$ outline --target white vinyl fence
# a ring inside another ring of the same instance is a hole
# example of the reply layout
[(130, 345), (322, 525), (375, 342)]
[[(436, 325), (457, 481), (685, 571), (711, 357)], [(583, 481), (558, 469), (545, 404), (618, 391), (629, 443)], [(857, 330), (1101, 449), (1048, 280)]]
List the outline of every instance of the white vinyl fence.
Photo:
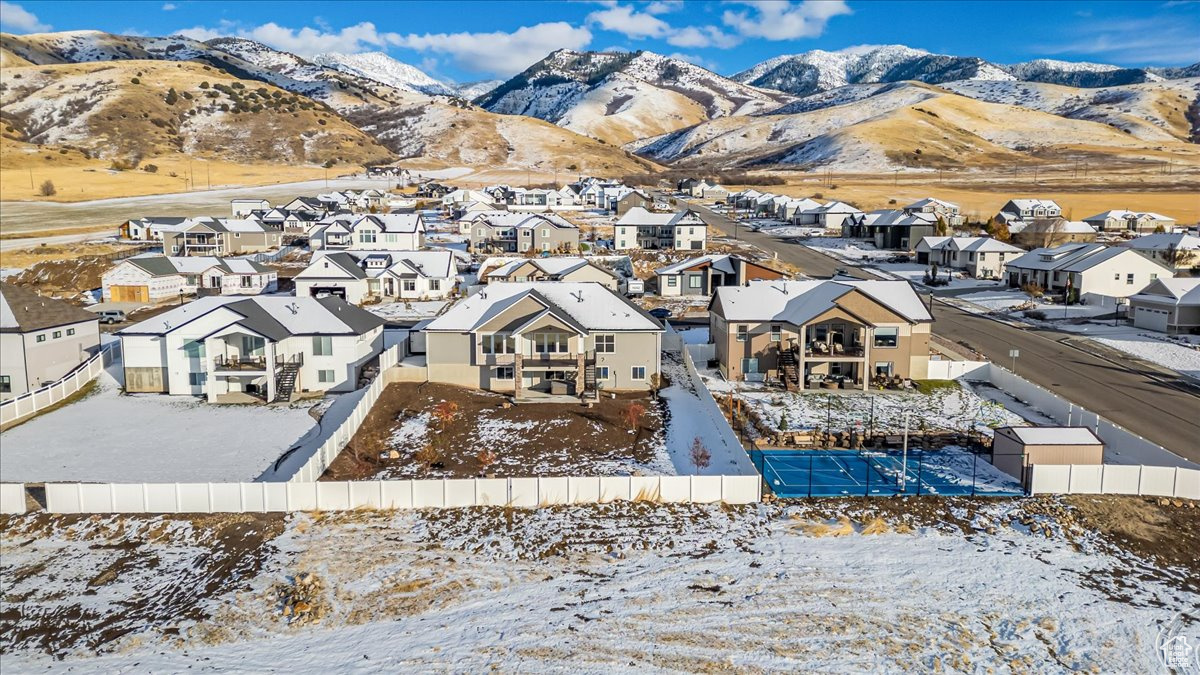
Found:
[(754, 476), (575, 477), (414, 480), (339, 482), (102, 484), (46, 484), (47, 511), (51, 513), (182, 513), (332, 511), (360, 509), (423, 508), (445, 508), (479, 506), (535, 507), (565, 504), (603, 503), (619, 500), (636, 500), (670, 503), (712, 503), (747, 504), (759, 501), (760, 477)]
[(950, 380), (962, 378), (971, 379), (979, 379), (972, 376), (982, 374), (986, 380), (986, 371), (990, 362), (982, 361), (963, 361), (941, 360), (930, 360), (928, 366), (928, 379), (937, 380)]
[(1103, 494), (1146, 495), (1192, 499), (1200, 499), (1200, 470), (1175, 467), (1130, 465), (1043, 465), (1030, 466), (1028, 491), (1031, 495), (1042, 494)]
[(57, 381), (0, 403), (0, 425), (5, 425), (33, 415), (40, 411), (57, 403), (77, 392), (99, 375), (104, 368), (120, 357), (120, 341), (115, 341), (106, 344), (95, 354)]
[(0, 513), (9, 514), (21, 514), (26, 512), (26, 503), (25, 486), (21, 483), (2, 483), (0, 486)]

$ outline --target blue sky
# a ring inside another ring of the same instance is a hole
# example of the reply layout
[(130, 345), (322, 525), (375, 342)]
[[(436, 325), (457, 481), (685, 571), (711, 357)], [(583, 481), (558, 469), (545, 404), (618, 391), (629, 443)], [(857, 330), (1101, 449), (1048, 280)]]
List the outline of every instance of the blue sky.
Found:
[(1193, 0), (1118, 2), (971, 2), (967, 1), (911, 2), (837, 0), (767, 1), (539, 2), (476, 1), (374, 2), (228, 2), (175, 0), (171, 2), (53, 2), (0, 0), (0, 28), (13, 32), (95, 29), (109, 32), (148, 35), (184, 34), (200, 39), (226, 35), (247, 37), (305, 56), (324, 51), (383, 51), (441, 78), (460, 82), (513, 75), (556, 48), (649, 50), (684, 58), (727, 75), (774, 56), (816, 49), (836, 50), (863, 44), (902, 44), (934, 52), (979, 57), (1003, 64), (1037, 58), (1103, 62), (1126, 66), (1177, 66), (1200, 62), (1200, 2)]

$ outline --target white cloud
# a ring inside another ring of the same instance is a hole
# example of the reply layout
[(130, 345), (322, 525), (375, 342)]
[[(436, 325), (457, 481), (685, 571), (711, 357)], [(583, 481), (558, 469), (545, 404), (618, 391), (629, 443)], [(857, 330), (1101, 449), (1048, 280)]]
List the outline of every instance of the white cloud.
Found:
[(694, 54), (682, 53), (675, 52), (666, 56), (669, 58), (685, 61), (709, 70), (716, 70), (716, 64), (709, 60)]
[(1058, 40), (1040, 45), (1032, 44), (1031, 48), (1043, 54), (1062, 56), (1080, 56), (1092, 59), (1101, 59), (1129, 67), (1186, 65), (1200, 61), (1200, 43), (1195, 40), (1195, 24), (1181, 23), (1177, 18), (1155, 17), (1117, 21), (1086, 21), (1069, 28), (1072, 39)]
[(665, 36), (673, 30), (670, 25), (648, 12), (638, 12), (631, 6), (614, 6), (608, 9), (593, 12), (587, 16), (587, 23), (596, 25), (606, 30), (620, 33), (632, 39), (660, 38)]
[(457, 65), (472, 72), (511, 76), (546, 56), (549, 52), (559, 49), (581, 49), (590, 43), (593, 34), (586, 28), (573, 26), (564, 22), (551, 22), (522, 27), (513, 32), (414, 34), (402, 36), (389, 36), (389, 43), (415, 50), (449, 55)]
[(853, 13), (844, 0), (803, 0), (799, 3), (783, 2), (772, 0), (741, 0), (738, 4), (750, 6), (750, 11), (736, 12), (728, 9), (723, 15), (723, 22), (745, 37), (754, 37), (774, 41), (814, 37), (820, 36), (824, 31), (827, 23), (832, 17)]
[(0, 25), (14, 31), (31, 32), (43, 32), (51, 30), (52, 26), (40, 22), (36, 16), (19, 5), (15, 3), (0, 0)]
[(700, 48), (707, 47), (730, 48), (738, 45), (742, 41), (739, 37), (725, 33), (716, 26), (704, 26), (700, 27), (688, 26), (676, 30), (667, 38), (667, 42), (673, 46), (689, 48)]
[(161, 8), (162, 11), (173, 11), (179, 7), (173, 3), (165, 3)]
[(660, 14), (672, 12), (682, 8), (683, 4), (683, 0), (657, 0), (645, 5), (644, 12), (651, 14)]

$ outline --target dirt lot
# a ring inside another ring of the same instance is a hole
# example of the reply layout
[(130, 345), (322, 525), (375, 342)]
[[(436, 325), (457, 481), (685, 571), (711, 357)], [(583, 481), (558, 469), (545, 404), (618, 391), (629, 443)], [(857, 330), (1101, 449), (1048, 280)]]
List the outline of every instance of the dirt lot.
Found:
[[(590, 408), (574, 403), (532, 403), (503, 408), (507, 396), (441, 384), (390, 384), (346, 449), (339, 455), (321, 480), (341, 480), (427, 478), (468, 478), (487, 473), (502, 477), (587, 475), (628, 475), (636, 471), (648, 474), (674, 472), (663, 448), (664, 407), (646, 395), (627, 394), (603, 398)], [(622, 419), (632, 403), (645, 408), (635, 432)], [(436, 417), (436, 407), (447, 402), (459, 406), (452, 419), (443, 425)], [(488, 466), (480, 453), (489, 450), (496, 454)], [(395, 451), (398, 457), (387, 458), (389, 451)]]

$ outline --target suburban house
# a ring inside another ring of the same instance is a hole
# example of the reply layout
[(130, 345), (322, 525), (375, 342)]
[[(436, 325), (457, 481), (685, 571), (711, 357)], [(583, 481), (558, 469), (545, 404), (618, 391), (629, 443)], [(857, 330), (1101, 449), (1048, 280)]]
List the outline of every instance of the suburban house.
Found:
[(781, 220), (794, 222), (799, 213), (819, 208), (821, 204), (814, 200), (807, 198), (781, 197), (774, 201), (774, 210), (771, 217)]
[(309, 235), (311, 248), (315, 250), (365, 250), (412, 251), (421, 249), (424, 245), (425, 226), (422, 216), (416, 213), (402, 214), (374, 214), (358, 216), (343, 216), (313, 228)]
[(195, 256), (218, 257), (272, 251), (278, 249), (282, 243), (282, 230), (248, 219), (198, 219), (186, 221), (177, 228), (162, 229), (163, 253), (172, 256)]
[(1176, 220), (1167, 216), (1151, 212), (1141, 212), (1120, 209), (1105, 211), (1082, 220), (1099, 232), (1123, 232), (1150, 233), (1154, 232), (1160, 228), (1165, 231), (1169, 231), (1175, 227)]
[(355, 304), (360, 304), (370, 299), (433, 300), (448, 298), (456, 286), (457, 266), (452, 252), (447, 250), (413, 251), (315, 251), (309, 265), (294, 277), (296, 297), (318, 297), (335, 296)]
[(691, 195), (702, 199), (723, 202), (730, 194), (728, 189), (716, 183), (710, 183), (705, 181), (701, 181), (691, 189)]
[[(452, 220), (459, 221), (462, 228), (462, 222), (477, 214), (487, 212), (502, 212), (505, 210), (490, 202), (470, 201), (466, 202), (458, 202), (451, 206), (448, 212), (448, 217)], [(461, 232), (463, 234), (469, 234), (469, 225), (468, 229)]]
[(512, 392), (519, 398), (531, 391), (594, 397), (599, 390), (626, 391), (647, 390), (657, 385), (660, 368), (662, 326), (642, 309), (601, 284), (562, 282), (495, 283), (464, 299), (426, 325), (426, 377), (432, 381), (496, 391)]
[(555, 214), (518, 213), (494, 211), (477, 214), (471, 220), (469, 250), (478, 253), (572, 252), (579, 250), (579, 228)]
[(707, 225), (695, 211), (690, 210), (662, 213), (648, 211), (640, 207), (634, 207), (616, 221), (614, 238), (616, 250), (654, 249), (705, 250), (707, 243)]
[[(297, 210), (293, 211), (281, 208), (275, 208), (262, 211), (253, 211), (246, 215), (246, 218), (283, 230), (285, 234), (305, 235), (317, 223), (319, 223), (327, 214), (305, 210)], [(342, 213), (348, 216), (348, 211)]]
[(1200, 333), (1200, 278), (1174, 278), (1172, 279), (1157, 279), (1137, 294), (1129, 297), (1129, 313), (1136, 327), (1171, 334)]
[(729, 380), (758, 379), (764, 377), (782, 380), (788, 388), (867, 388), (873, 380), (890, 381), (894, 378), (923, 379), (927, 378), (932, 317), (911, 285), (907, 281), (839, 280), (756, 281), (744, 286), (719, 287), (710, 303), (710, 334), (721, 373)]
[(951, 228), (962, 226), (965, 222), (965, 217), (961, 215), (959, 205), (934, 198), (926, 197), (902, 208), (903, 212), (908, 215), (923, 214), (931, 216), (935, 222), (940, 218)]
[(865, 221), (865, 214), (859, 209), (843, 202), (837, 201), (832, 201), (822, 205), (810, 199), (804, 199), (802, 206), (794, 211), (789, 218), (793, 225), (819, 227), (826, 229), (842, 231), (846, 226), (862, 225)]
[(1003, 205), (995, 218), (996, 221), (1011, 227), (1017, 224), (1024, 224), (1030, 221), (1062, 217), (1062, 209), (1055, 201), (1047, 199), (1025, 198), (1011, 199)]
[(843, 237), (867, 239), (880, 249), (912, 250), (922, 238), (935, 235), (938, 224), (935, 214), (922, 212), (908, 213), (898, 210), (886, 209), (869, 212), (861, 218), (847, 218), (842, 223)]
[(1104, 298), (1121, 298), (1137, 294), (1155, 280), (1173, 278), (1173, 272), (1166, 267), (1145, 257), (1130, 249), (1121, 247), (1109, 247), (1099, 244), (1065, 244), (1057, 247), (1035, 249), (1009, 261), (1006, 268), (1009, 286), (1018, 288), (1034, 283), (1049, 293), (1063, 293), (1066, 302), (1093, 301), (1102, 302)]
[(163, 241), (163, 231), (179, 229), (192, 222), (201, 221), (215, 221), (216, 219), (209, 217), (194, 218), (184, 217), (144, 217), (128, 220), (118, 227), (118, 238), (127, 240), (148, 242)]
[(124, 259), (102, 276), (102, 299), (107, 302), (127, 302), (156, 303), (181, 299), (182, 295), (208, 294), (225, 295), (252, 295), (276, 291), (278, 274), (274, 269), (248, 259), (192, 256), (188, 257), (149, 254)]
[(616, 215), (622, 216), (633, 208), (638, 207), (649, 210), (654, 209), (655, 205), (655, 200), (646, 191), (635, 189), (626, 194), (617, 201), (615, 208)]
[(1103, 465), (1104, 442), (1088, 427), (1048, 427), (1008, 426), (995, 429), (993, 437), (992, 460), (994, 466), (1014, 477), (1024, 480), (1028, 467), (1038, 464), (1065, 465)]
[(1184, 233), (1158, 233), (1136, 237), (1119, 245), (1130, 248), (1159, 263), (1176, 271), (1183, 270), (1192, 270), (1200, 268), (1200, 237)]
[(286, 211), (304, 211), (322, 214), (326, 212), (328, 203), (315, 197), (297, 197), (280, 208)]
[(593, 282), (598, 283), (614, 291), (620, 291), (621, 277), (612, 271), (583, 257), (549, 257), (512, 260), (490, 270), (483, 277), (484, 283), (549, 281), (570, 282)]
[(1035, 219), (1029, 221), (1015, 222), (1007, 226), (1013, 241), (1020, 245), (1028, 247), (1045, 247), (1073, 243), (1094, 243), (1098, 234), (1093, 227), (1082, 221), (1072, 221), (1059, 217), (1057, 218)]
[(688, 295), (709, 297), (718, 287), (742, 285), (753, 280), (771, 280), (785, 278), (785, 273), (735, 255), (710, 254), (693, 258), (655, 270), (658, 287), (658, 295), (665, 297)]
[(946, 237), (931, 236), (922, 238), (916, 246), (917, 264), (936, 264), (943, 268), (960, 269), (977, 279), (1003, 279), (1006, 261), (1025, 253), (1020, 248), (992, 238), (982, 237)]
[(61, 379), (96, 352), (100, 345), (98, 319), (97, 315), (63, 301), (41, 296), (27, 288), (0, 282), (0, 399), (13, 398)]
[(322, 298), (275, 296), (260, 296), (242, 299), (225, 296), (210, 296), (196, 300), (118, 331), (122, 342), (126, 392), (204, 396), (211, 402), (287, 401), (302, 392), (349, 391), (358, 388), (363, 368), (376, 359), (383, 347), (383, 319), (333, 296)]

